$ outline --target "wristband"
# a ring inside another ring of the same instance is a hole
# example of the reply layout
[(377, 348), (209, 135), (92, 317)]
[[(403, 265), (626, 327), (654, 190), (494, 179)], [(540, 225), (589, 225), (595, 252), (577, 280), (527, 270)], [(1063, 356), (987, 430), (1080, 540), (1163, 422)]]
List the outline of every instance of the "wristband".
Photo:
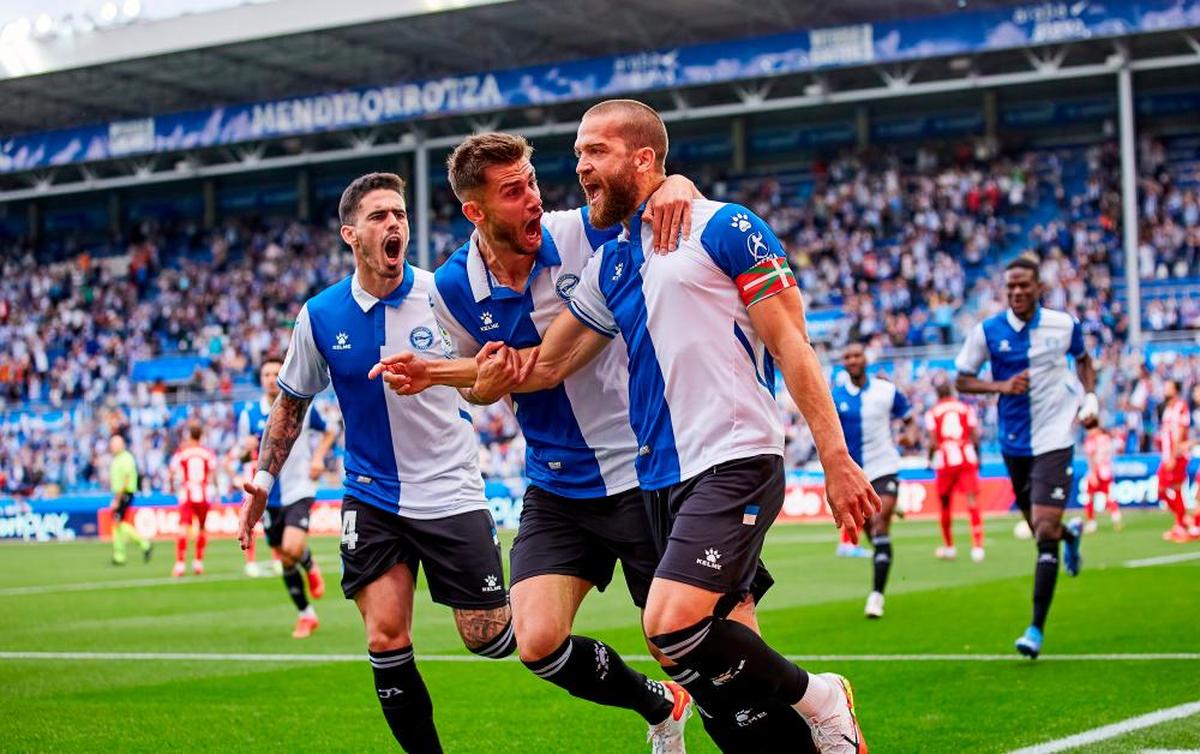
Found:
[(275, 476), (262, 469), (258, 469), (252, 481), (252, 484), (263, 491), (264, 495), (269, 495), (276, 480)]

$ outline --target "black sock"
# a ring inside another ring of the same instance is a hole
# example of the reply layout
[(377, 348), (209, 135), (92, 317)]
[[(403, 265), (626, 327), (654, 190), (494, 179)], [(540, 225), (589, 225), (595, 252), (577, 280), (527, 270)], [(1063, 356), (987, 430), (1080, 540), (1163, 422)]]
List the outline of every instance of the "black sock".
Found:
[(284, 570), (282, 576), (284, 582), (287, 590), (298, 610), (303, 611), (308, 607), (309, 603), (305, 592), (305, 588), (303, 576), (297, 568), (293, 566), (292, 568)]
[(664, 670), (691, 694), (705, 730), (721, 751), (742, 754), (770, 754), (784, 750), (815, 754), (810, 727), (792, 706), (772, 702), (758, 706), (749, 706), (725, 694), (697, 672), (680, 666), (672, 666)]
[(561, 687), (574, 696), (600, 704), (635, 710), (651, 725), (664, 721), (671, 713), (675, 704), (667, 697), (663, 685), (628, 667), (616, 652), (602, 642), (583, 636), (569, 636), (557, 649), (548, 656), (537, 661), (524, 663), (534, 674)]
[(427, 689), (415, 663), (411, 645), (399, 649), (369, 653), (377, 693), (384, 716), (395, 738), (405, 752), (412, 754), (441, 754), (442, 750), (433, 720), (433, 705)]
[(710, 616), (685, 629), (652, 637), (651, 641), (669, 658), (685, 668), (694, 670), (725, 694), (741, 700), (745, 706), (763, 706), (771, 702), (792, 705), (800, 700), (808, 686), (808, 674), (774, 650), (759, 636), (747, 627), (735, 621)]
[(883, 594), (886, 585), (892, 561), (892, 548), (889, 535), (881, 535), (872, 538), (872, 543), (874, 547), (873, 568), (873, 590)]
[(1059, 545), (1058, 540), (1046, 540), (1037, 542), (1038, 557), (1036, 562), (1033, 595), (1033, 614), (1032, 625), (1042, 630), (1052, 601), (1059, 570)]
[(311, 570), (313, 566), (313, 562), (311, 550), (310, 548), (306, 547), (301, 557), (298, 561), (299, 566), (305, 570), (306, 572)]

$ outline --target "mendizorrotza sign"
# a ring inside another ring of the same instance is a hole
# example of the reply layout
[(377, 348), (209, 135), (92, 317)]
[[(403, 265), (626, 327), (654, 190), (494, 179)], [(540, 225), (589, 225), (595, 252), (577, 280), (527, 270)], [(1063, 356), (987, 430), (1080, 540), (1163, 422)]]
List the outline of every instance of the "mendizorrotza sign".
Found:
[(1200, 0), (1077, 0), (963, 11), (948, 15), (790, 32), (755, 38), (678, 47), (630, 54), (325, 93), (34, 134), (0, 138), (0, 172), (12, 172), (147, 153), (177, 151), (432, 117), (634, 94), (655, 89), (685, 87), (792, 74), (823, 68), (885, 63), (1161, 31), (1200, 26)]

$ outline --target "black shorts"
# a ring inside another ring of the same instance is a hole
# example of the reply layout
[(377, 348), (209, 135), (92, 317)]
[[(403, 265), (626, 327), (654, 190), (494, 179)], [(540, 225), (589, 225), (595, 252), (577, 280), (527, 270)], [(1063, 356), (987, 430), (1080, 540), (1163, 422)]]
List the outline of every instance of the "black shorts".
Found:
[(899, 490), (899, 478), (897, 474), (887, 474), (871, 480), (871, 484), (876, 494), (881, 497), (888, 496), (897, 497)]
[(307, 497), (285, 506), (265, 509), (262, 521), (267, 542), (272, 548), (279, 548), (282, 544), (285, 527), (294, 527), (308, 533), (311, 508), (315, 498)]
[(549, 574), (571, 575), (584, 579), (603, 591), (611, 581), (616, 562), (620, 560), (627, 587), (635, 605), (643, 608), (659, 557), (658, 549), (651, 535), (645, 506), (640, 488), (601, 498), (577, 499), (566, 498), (535, 486), (526, 489), (518, 532), (510, 553), (510, 584), (535, 576)]
[(120, 495), (116, 509), (114, 510), (112, 519), (115, 526), (124, 520), (132, 504), (134, 497), (133, 493), (125, 492)]
[(660, 490), (645, 493), (653, 532), (663, 554), (654, 576), (688, 584), (726, 595), (718, 603), (715, 615), (725, 616), (748, 594), (758, 601), (775, 582), (759, 558), (768, 529), (782, 508), (786, 483), (782, 456), (761, 455), (722, 463), (690, 479)]
[(441, 518), (424, 520), (403, 517), (347, 496), (342, 503), (342, 532), (340, 549), (343, 567), (342, 588), (347, 599), (400, 563), (406, 564), (416, 579), (420, 565), (424, 564), (429, 591), (434, 602), (459, 609), (492, 609), (508, 604), (499, 542), (490, 512), (478, 510)]
[(1029, 457), (1003, 456), (1013, 487), (1018, 507), (1028, 515), (1032, 504), (1064, 508), (1075, 491), (1073, 468), (1073, 446)]

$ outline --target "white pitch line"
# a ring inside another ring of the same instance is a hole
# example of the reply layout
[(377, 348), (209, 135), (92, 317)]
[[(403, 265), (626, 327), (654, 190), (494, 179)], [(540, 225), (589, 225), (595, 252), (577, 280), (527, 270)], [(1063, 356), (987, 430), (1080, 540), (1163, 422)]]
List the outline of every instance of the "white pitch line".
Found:
[[(0, 651), (0, 660), (59, 660), (128, 661), (133, 660), (227, 662), (359, 662), (366, 658), (366, 654), (232, 653), (139, 652), (88, 652)], [(861, 654), (787, 655), (788, 659), (799, 662), (1003, 662), (1028, 663), (1027, 659), (1015, 654)], [(1042, 655), (1037, 662), (1074, 661), (1200, 661), (1200, 653), (1141, 653), (1137, 654), (1078, 654)], [(418, 659), (429, 662), (488, 663), (497, 661), (470, 654), (419, 654)], [(649, 654), (622, 655), (626, 660), (649, 662), (653, 659)], [(515, 656), (506, 660), (515, 661)]]
[(1139, 752), (1139, 754), (1200, 754), (1200, 750), (1188, 749), (1190, 750), (1174, 749), (1144, 749)]
[(1196, 551), (1186, 553), (1132, 560), (1126, 561), (1123, 565), (1128, 568), (1137, 568), (1157, 566), (1185, 562), (1200, 559), (1200, 551)]
[(1200, 714), (1200, 700), (1172, 707), (1163, 709), (1097, 728), (1057, 740), (1013, 751), (1009, 754), (1052, 754), (1093, 744), (1121, 736), (1136, 731)]
[(240, 575), (206, 575), (198, 577), (187, 577), (181, 578), (163, 577), (116, 581), (25, 586), (19, 587), (0, 588), (0, 596), (12, 596), (63, 593), (84, 591), (107, 590), (169, 585), (198, 584), (241, 580), (248, 577)]

